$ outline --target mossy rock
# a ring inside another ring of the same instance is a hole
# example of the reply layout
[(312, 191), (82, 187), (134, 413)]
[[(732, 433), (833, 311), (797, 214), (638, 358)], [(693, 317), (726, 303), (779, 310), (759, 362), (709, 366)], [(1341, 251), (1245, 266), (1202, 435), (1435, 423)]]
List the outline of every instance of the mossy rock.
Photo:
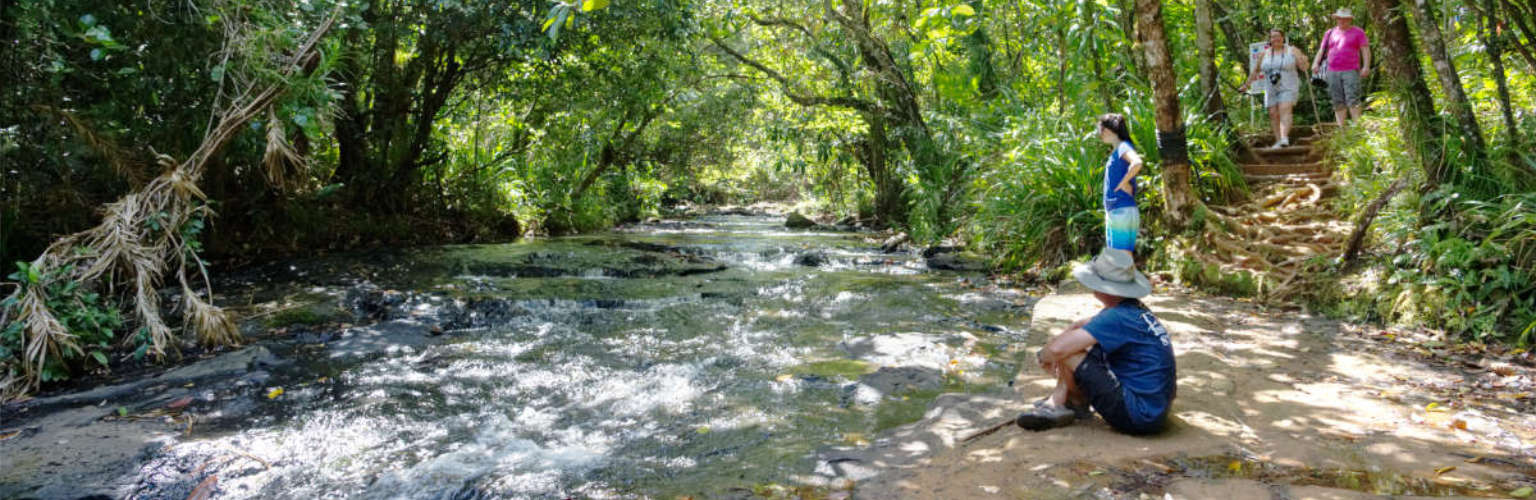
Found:
[(349, 313), (341, 309), (334, 302), (326, 302), (322, 303), (312, 303), (277, 312), (267, 317), (263, 324), (270, 328), (278, 328), (296, 326), (310, 326), (345, 320), (350, 317)]
[(876, 371), (877, 367), (865, 361), (849, 359), (840, 359), (811, 362), (791, 368), (790, 372), (797, 375), (816, 375), (830, 378), (836, 376), (851, 379), (855, 379), (862, 375)]

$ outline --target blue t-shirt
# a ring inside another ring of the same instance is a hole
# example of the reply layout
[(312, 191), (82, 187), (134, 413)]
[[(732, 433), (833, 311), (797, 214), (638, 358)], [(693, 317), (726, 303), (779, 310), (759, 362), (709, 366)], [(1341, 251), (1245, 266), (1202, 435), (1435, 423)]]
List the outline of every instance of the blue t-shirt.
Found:
[(1105, 354), (1111, 371), (1120, 382), (1126, 406), (1133, 419), (1140, 425), (1151, 425), (1165, 414), (1175, 394), (1176, 373), (1174, 353), (1166, 330), (1147, 308), (1137, 300), (1127, 299), (1112, 307), (1101, 311), (1084, 326), (1085, 330), (1094, 337)]
[(1106, 165), (1104, 184), (1104, 205), (1106, 211), (1124, 207), (1136, 207), (1135, 194), (1139, 192), (1136, 180), (1133, 178), (1130, 182), (1132, 193), (1127, 193), (1116, 188), (1125, 176), (1129, 168), (1129, 162), (1123, 158), (1125, 153), (1136, 149), (1128, 142), (1122, 141), (1112, 153)]

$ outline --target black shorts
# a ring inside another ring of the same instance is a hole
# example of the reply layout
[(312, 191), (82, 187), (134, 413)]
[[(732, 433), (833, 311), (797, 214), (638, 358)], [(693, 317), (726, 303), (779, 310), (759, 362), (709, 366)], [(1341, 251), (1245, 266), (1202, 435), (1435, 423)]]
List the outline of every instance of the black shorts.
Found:
[(1117, 378), (1109, 368), (1105, 352), (1096, 345), (1086, 353), (1085, 359), (1074, 370), (1074, 381), (1079, 391), (1086, 396), (1092, 407), (1111, 427), (1120, 432), (1136, 435), (1154, 434), (1163, 430), (1166, 422), (1166, 413), (1150, 424), (1138, 424), (1131, 417), (1125, 402), (1124, 392)]

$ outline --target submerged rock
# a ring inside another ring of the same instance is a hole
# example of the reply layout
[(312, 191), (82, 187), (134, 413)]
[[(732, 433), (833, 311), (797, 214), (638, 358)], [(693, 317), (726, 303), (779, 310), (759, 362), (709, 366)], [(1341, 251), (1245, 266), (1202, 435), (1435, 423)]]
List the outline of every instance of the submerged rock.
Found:
[(793, 212), (786, 217), (785, 227), (793, 229), (808, 229), (818, 227), (817, 223), (799, 212)]
[(808, 252), (797, 255), (794, 259), (794, 264), (809, 267), (819, 267), (827, 263), (828, 259), (827, 255), (822, 252)]
[(987, 270), (988, 266), (984, 258), (970, 252), (958, 252), (956, 253), (936, 253), (926, 258), (926, 264), (930, 269), (966, 272), (978, 272)]

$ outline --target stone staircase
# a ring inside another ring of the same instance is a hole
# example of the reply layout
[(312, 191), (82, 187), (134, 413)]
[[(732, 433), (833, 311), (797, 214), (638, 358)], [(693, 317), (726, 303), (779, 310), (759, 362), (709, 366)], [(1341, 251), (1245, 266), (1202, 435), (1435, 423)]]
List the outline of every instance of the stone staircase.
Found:
[(1333, 177), (1334, 167), (1325, 159), (1326, 139), (1333, 126), (1297, 126), (1292, 130), (1291, 146), (1270, 148), (1275, 139), (1267, 133), (1245, 137), (1255, 156), (1240, 164), (1252, 195), (1247, 200), (1225, 205), (1210, 205), (1211, 226), (1203, 235), (1202, 248), (1186, 252), (1204, 264), (1207, 277), (1241, 281), (1243, 290), (1271, 298), (1281, 298), (1305, 286), (1307, 269), (1342, 253), (1351, 228), (1333, 209), (1329, 201), (1339, 191)]

